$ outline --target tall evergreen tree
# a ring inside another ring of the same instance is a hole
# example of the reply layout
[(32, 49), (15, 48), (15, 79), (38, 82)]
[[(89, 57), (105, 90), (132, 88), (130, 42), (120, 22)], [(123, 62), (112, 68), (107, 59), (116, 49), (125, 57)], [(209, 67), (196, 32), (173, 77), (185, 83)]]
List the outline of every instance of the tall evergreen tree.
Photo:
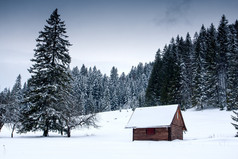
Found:
[(13, 132), (14, 134), (15, 129), (19, 123), (19, 122), (21, 118), (21, 114), (24, 107), (23, 107), (24, 105), (22, 104), (23, 96), (21, 81), (21, 75), (18, 75), (18, 76), (14, 85), (11, 92), (11, 99), (10, 104), (9, 104), (7, 109), (8, 115), (8, 121), (10, 125), (12, 130), (11, 137), (13, 137)]
[(47, 25), (44, 27), (44, 31), (40, 31), (39, 36), (36, 40), (37, 43), (35, 51), (34, 57), (31, 61), (35, 63), (30, 67), (29, 72), (31, 73), (31, 77), (29, 81), (29, 91), (26, 96), (24, 102), (27, 103), (28, 109), (25, 110), (24, 114), (24, 118), (22, 121), (22, 126), (19, 132), (23, 133), (23, 132), (40, 130), (44, 131), (43, 136), (48, 136), (48, 131), (61, 131), (63, 126), (62, 125), (62, 104), (65, 100), (64, 95), (69, 94), (67, 87), (70, 83), (71, 77), (68, 68), (71, 61), (68, 48), (71, 45), (67, 39), (66, 41), (67, 36), (64, 21), (61, 20), (56, 8), (47, 21)]
[(126, 76), (124, 72), (123, 72), (119, 78), (119, 82), (118, 85), (119, 85), (118, 87), (119, 91), (118, 89), (119, 93), (118, 93), (119, 95), (119, 99), (118, 99), (119, 101), (120, 109), (125, 105), (126, 101)]
[(1, 129), (1, 128), (5, 123), (9, 125), (12, 130), (11, 135), (12, 138), (13, 136), (13, 134), (18, 124), (21, 117), (21, 111), (23, 108), (22, 104), (21, 103), (23, 98), (23, 94), (21, 86), (21, 75), (18, 75), (18, 76), (14, 85), (11, 91), (8, 89), (4, 89), (4, 91), (0, 93), (0, 131)]
[(9, 123), (8, 109), (10, 104), (11, 98), (11, 94), (10, 89), (5, 88), (3, 91), (3, 92), (0, 93), (0, 131), (1, 129), (5, 123)]
[(199, 103), (197, 108), (199, 109), (203, 109), (207, 107), (207, 102), (208, 98), (206, 93), (207, 85), (207, 71), (206, 67), (207, 63), (206, 61), (207, 51), (206, 53), (207, 47), (207, 33), (205, 28), (204, 25), (202, 25), (197, 45), (197, 53), (199, 56), (200, 74), (198, 76), (198, 86), (200, 91)]
[(180, 55), (180, 85), (181, 85), (180, 89), (181, 99), (181, 103), (180, 103), (183, 109), (186, 109), (192, 107), (192, 102), (191, 98), (192, 92), (192, 75), (191, 62), (192, 44), (191, 38), (189, 34), (188, 32), (184, 43), (180, 43), (180, 45), (183, 45)]
[(110, 102), (111, 108), (111, 110), (118, 110), (119, 107), (118, 102), (119, 104), (118, 99), (118, 84), (117, 86), (118, 80), (118, 72), (117, 68), (113, 67), (112, 67), (110, 75), (109, 86), (110, 95), (110, 99), (111, 103)]
[(111, 110), (111, 106), (110, 103), (111, 105), (110, 100), (110, 94), (109, 90), (108, 85), (107, 85), (103, 93), (102, 105), (103, 109), (101, 110), (110, 111)]
[(149, 79), (148, 84), (146, 91), (145, 98), (145, 105), (147, 106), (151, 106), (161, 104), (160, 101), (161, 96), (162, 78), (162, 60), (161, 53), (160, 49), (159, 49), (156, 54), (154, 63), (151, 74)]
[(235, 30), (237, 34), (236, 33), (237, 40), (238, 38), (238, 21), (237, 19), (233, 25)]
[(194, 44), (194, 56), (195, 54), (194, 60), (195, 64), (194, 65), (195, 67), (193, 68), (195, 72), (193, 86), (193, 102), (194, 106), (197, 106), (197, 109), (205, 109), (203, 108), (207, 107), (207, 98), (205, 90), (206, 88), (206, 68), (205, 70), (206, 63), (205, 58), (206, 60), (206, 30), (204, 26), (202, 26), (199, 34), (198, 37), (196, 37)]
[(237, 98), (238, 100), (238, 78), (237, 80), (238, 74), (238, 45), (237, 32), (234, 26), (235, 25), (229, 25), (229, 29), (228, 40), (229, 40), (228, 45), (229, 52), (227, 54), (227, 87), (226, 91), (227, 95), (227, 110), (231, 110), (236, 109), (238, 108), (237, 104), (238, 104)]
[(181, 82), (180, 73), (181, 75), (180, 64), (180, 60), (179, 60), (183, 51), (183, 45), (184, 41), (182, 37), (177, 36), (176, 41), (173, 43), (172, 44), (170, 56), (171, 63), (170, 63), (168, 68), (170, 72), (169, 78), (169, 97), (171, 100), (167, 104), (181, 103), (180, 86), (181, 88), (180, 80)]
[(102, 102), (102, 110), (105, 111), (109, 111), (111, 110), (110, 101), (110, 93), (108, 81), (108, 78), (105, 73), (102, 80), (103, 90), (103, 95), (101, 100)]
[(219, 106), (221, 110), (222, 110), (227, 107), (227, 94), (226, 90), (227, 84), (227, 55), (229, 51), (228, 48), (228, 26), (228, 21), (225, 16), (226, 15), (223, 15), (220, 22), (218, 29), (218, 43), (219, 47), (217, 60), (218, 64), (217, 70), (218, 68), (218, 88), (219, 96), (218, 94)]
[[(162, 73), (163, 81), (161, 91), (161, 104), (169, 104), (180, 103), (181, 99), (180, 98), (180, 92), (179, 94), (180, 86), (180, 68), (179, 59), (178, 48), (174, 39), (172, 37), (171, 43), (168, 47), (168, 48), (165, 47), (162, 64)], [(177, 43), (178, 43), (180, 39), (178, 36), (177, 39)]]
[(217, 90), (218, 82), (217, 61), (218, 48), (217, 39), (217, 32), (213, 24), (212, 23), (209, 29), (207, 29), (207, 40), (206, 59), (206, 63), (205, 67), (206, 71), (206, 87), (207, 103), (209, 107), (217, 107), (218, 95), (218, 88)]

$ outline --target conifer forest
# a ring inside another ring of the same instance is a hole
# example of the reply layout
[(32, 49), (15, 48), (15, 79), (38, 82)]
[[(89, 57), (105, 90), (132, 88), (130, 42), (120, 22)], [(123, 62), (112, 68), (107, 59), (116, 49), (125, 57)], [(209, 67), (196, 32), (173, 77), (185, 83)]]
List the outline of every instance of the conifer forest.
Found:
[(238, 95), (237, 89), (238, 79), (238, 40), (238, 21), (232, 24), (228, 24), (228, 21), (223, 14), (217, 29), (212, 23), (207, 29), (203, 24), (198, 34), (197, 31), (192, 39), (188, 32), (185, 38), (178, 36), (174, 39), (172, 37), (170, 44), (166, 45), (162, 51), (158, 49), (146, 92), (146, 105), (170, 104), (175, 103), (179, 103), (183, 109), (186, 109), (194, 107), (200, 110), (213, 107), (217, 107), (221, 109), (232, 110), (237, 109)]

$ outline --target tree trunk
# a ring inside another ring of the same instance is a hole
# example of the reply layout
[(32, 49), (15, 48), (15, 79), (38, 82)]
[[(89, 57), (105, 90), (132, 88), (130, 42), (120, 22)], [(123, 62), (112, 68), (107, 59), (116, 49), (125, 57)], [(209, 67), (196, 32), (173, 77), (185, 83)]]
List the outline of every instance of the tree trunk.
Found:
[(223, 68), (220, 73), (219, 76), (219, 97), (220, 101), (219, 99), (220, 110), (224, 110), (227, 106), (227, 101), (226, 86), (226, 73), (224, 68)]
[(2, 126), (3, 128), (4, 123), (0, 122), (0, 133), (1, 131)]
[(12, 139), (13, 137), (14, 132), (16, 125), (17, 124), (14, 124), (12, 128), (11, 137)]
[(71, 137), (71, 131), (69, 126), (67, 129), (67, 137)]
[(60, 134), (61, 132), (61, 136), (63, 136), (63, 129), (61, 129)]
[(46, 137), (48, 136), (48, 126), (44, 131), (43, 136)]

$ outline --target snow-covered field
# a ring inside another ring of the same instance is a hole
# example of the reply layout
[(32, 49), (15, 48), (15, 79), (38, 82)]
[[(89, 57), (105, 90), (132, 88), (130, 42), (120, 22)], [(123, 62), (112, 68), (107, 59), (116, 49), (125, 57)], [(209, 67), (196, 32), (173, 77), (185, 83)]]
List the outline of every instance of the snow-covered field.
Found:
[(89, 159), (138, 159), (153, 158), (157, 159), (162, 158), (170, 159), (170, 158), (193, 159), (237, 159), (238, 139), (234, 137), (236, 131), (230, 123), (232, 122), (231, 117), (232, 112), (213, 110), (196, 111), (192, 110), (182, 112), (188, 132), (184, 136), (184, 140), (166, 141), (132, 141), (132, 129), (124, 129), (132, 113), (130, 110), (101, 113), (98, 114), (98, 123), (101, 127), (97, 129), (83, 129), (73, 130), (71, 138), (63, 137), (55, 133), (50, 133), (50, 137), (45, 138), (41, 136), (43, 132), (29, 133), (20, 135), (16, 133), (14, 138), (10, 138), (10, 128), (4, 127), (0, 133), (0, 159), (67, 159), (78, 159), (82, 158)]

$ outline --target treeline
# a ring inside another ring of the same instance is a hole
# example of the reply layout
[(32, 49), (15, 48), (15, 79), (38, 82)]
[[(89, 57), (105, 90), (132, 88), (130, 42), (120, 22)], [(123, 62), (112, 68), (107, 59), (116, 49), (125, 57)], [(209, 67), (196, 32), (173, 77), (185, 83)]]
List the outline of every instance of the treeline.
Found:
[[(100, 73), (102, 72), (96, 68), (96, 66), (88, 68), (84, 65), (79, 69), (78, 67), (74, 67), (70, 72), (72, 78), (72, 82), (73, 94), (76, 99), (76, 103), (80, 104), (85, 115), (91, 112), (100, 112), (117, 110), (122, 109), (128, 109), (145, 106), (145, 92), (151, 72), (154, 63), (146, 63), (144, 64), (140, 63), (136, 66), (131, 68), (131, 71), (127, 75), (123, 72), (120, 76), (116, 67), (112, 67), (109, 77), (108, 75)], [(13, 102), (17, 99), (17, 103), (21, 102), (25, 93), (29, 90), (27, 82), (22, 86), (21, 75), (19, 75), (12, 89), (6, 88), (0, 93), (0, 105), (8, 105)]]
[(96, 113), (99, 112), (115, 110), (140, 107), (145, 105), (145, 91), (147, 87), (148, 81), (152, 67), (152, 63), (147, 64), (143, 65), (141, 62), (137, 67), (132, 67), (131, 71), (126, 76), (124, 72), (119, 76), (117, 68), (113, 67), (110, 72), (110, 76), (103, 75), (96, 67), (91, 68), (87, 68), (83, 65), (79, 70), (78, 67), (73, 68), (72, 70), (73, 84), (72, 82), (74, 92), (77, 99), (77, 104), (78, 102), (82, 106), (85, 113), (92, 112), (92, 111)]
[(236, 20), (234, 24), (228, 24), (228, 19), (223, 15), (217, 30), (212, 23), (208, 29), (203, 24), (199, 33), (196, 32), (192, 40), (188, 32), (185, 39), (179, 36), (175, 39), (173, 37), (170, 43), (164, 47), (163, 51), (158, 50), (146, 92), (146, 106), (155, 105), (179, 103), (184, 110), (195, 106), (198, 109), (203, 109), (213, 107), (218, 107), (221, 109), (233, 110), (238, 108), (238, 21)]

